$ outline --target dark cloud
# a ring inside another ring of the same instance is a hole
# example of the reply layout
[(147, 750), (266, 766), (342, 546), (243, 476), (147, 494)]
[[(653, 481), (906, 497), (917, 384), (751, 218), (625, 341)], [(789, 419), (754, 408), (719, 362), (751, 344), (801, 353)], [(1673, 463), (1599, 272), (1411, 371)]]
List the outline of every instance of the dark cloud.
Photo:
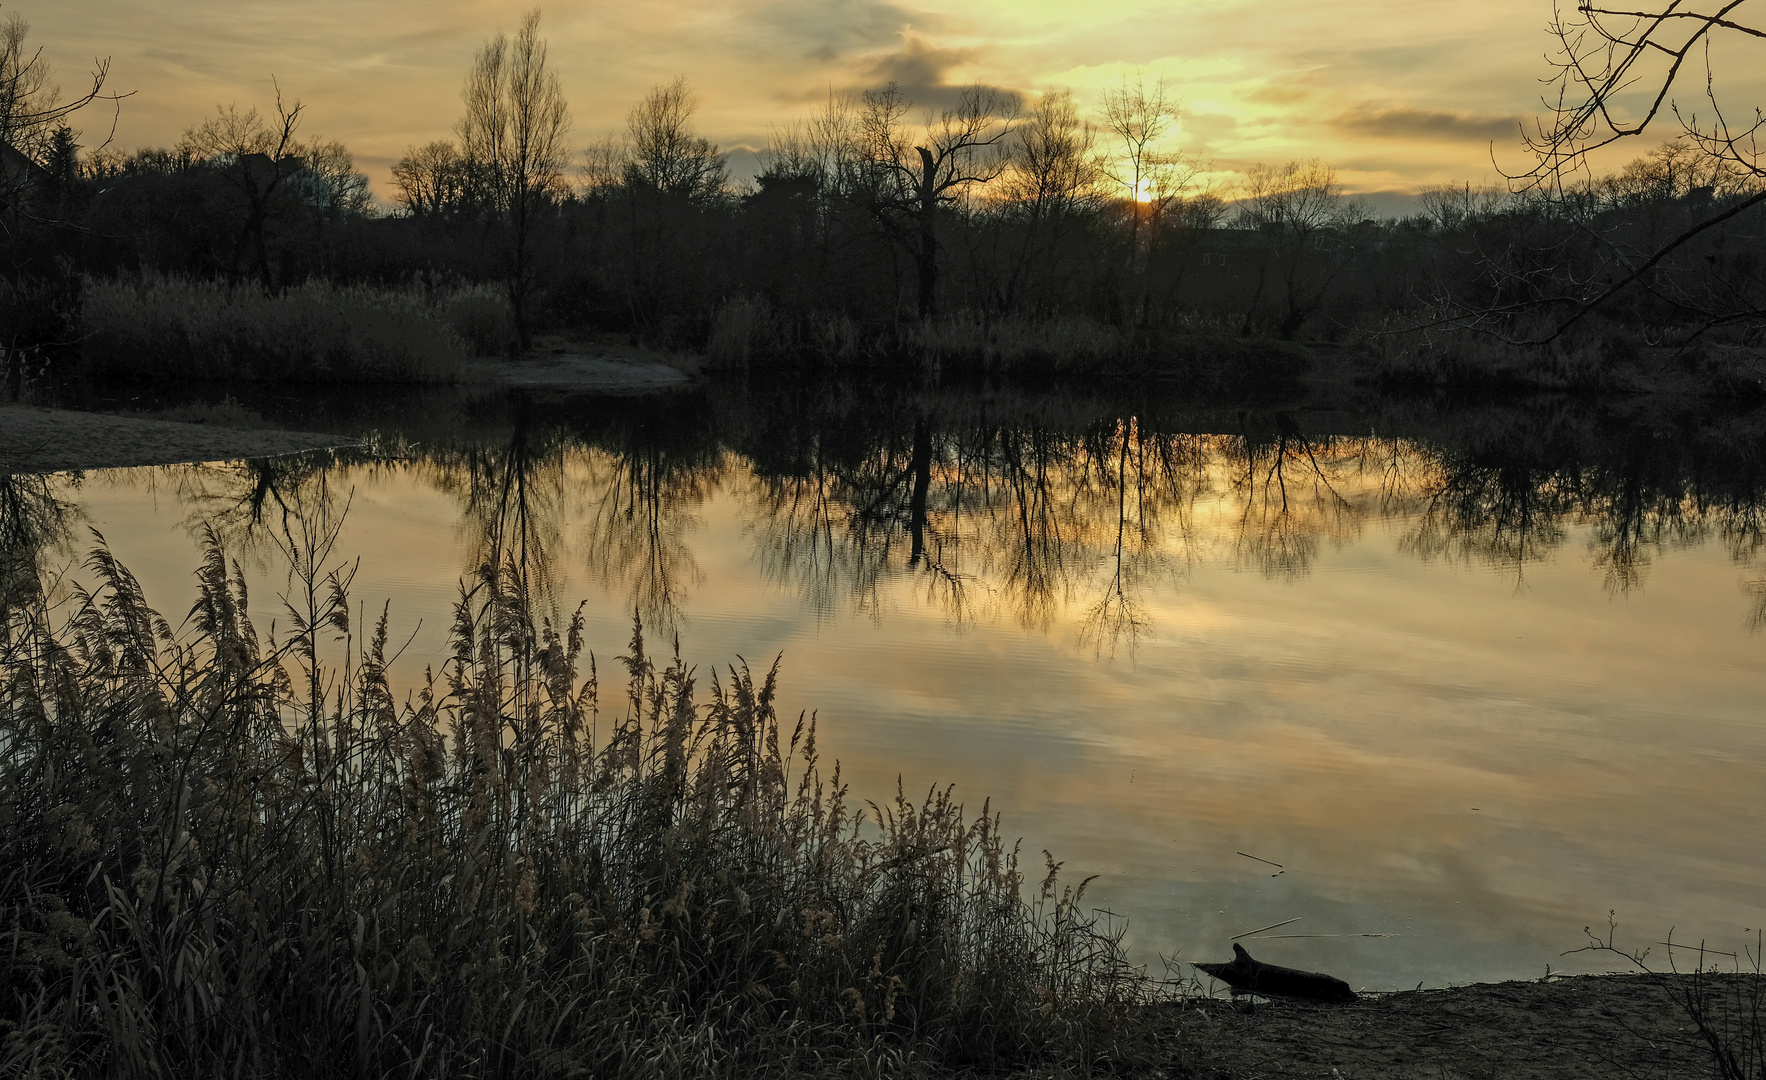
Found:
[(939, 48), (911, 31), (903, 31), (901, 48), (897, 51), (875, 59), (865, 68), (863, 76), (866, 85), (879, 86), (894, 82), (910, 97), (923, 96), (924, 92), (949, 86), (946, 75), (973, 57), (973, 50)]
[[(789, 101), (818, 101), (825, 98), (830, 89), (855, 92), (881, 89), (893, 82), (903, 98), (917, 109), (939, 110), (956, 107), (963, 91), (972, 84), (952, 80), (953, 73), (976, 56), (979, 50), (960, 48), (942, 48), (911, 28), (897, 27), (899, 47), (884, 53), (872, 52), (851, 57), (845, 65), (847, 72), (835, 74), (833, 79), (817, 88), (787, 95)], [(1020, 92), (1002, 87), (982, 86), (998, 97), (1002, 104), (1015, 105), (1023, 102)]]
[(761, 35), (783, 46), (782, 50), (824, 63), (851, 61), (856, 54), (868, 54), (890, 46), (906, 26), (934, 32), (945, 23), (941, 16), (882, 0), (779, 0), (757, 11), (753, 18)]
[(1363, 107), (1343, 112), (1328, 123), (1339, 133), (1368, 137), (1414, 141), (1467, 142), (1486, 143), (1516, 136), (1519, 129), (1518, 118), (1404, 108), (1378, 109)]
[[(950, 78), (951, 73), (975, 56), (975, 50), (940, 48), (910, 30), (902, 31), (902, 45), (897, 51), (873, 59), (861, 70), (863, 82), (854, 89), (872, 89), (894, 83), (905, 99), (925, 108), (950, 108), (956, 105), (965, 84), (955, 83)], [(1003, 88), (987, 87), (1006, 101), (1017, 102), (1018, 94)]]

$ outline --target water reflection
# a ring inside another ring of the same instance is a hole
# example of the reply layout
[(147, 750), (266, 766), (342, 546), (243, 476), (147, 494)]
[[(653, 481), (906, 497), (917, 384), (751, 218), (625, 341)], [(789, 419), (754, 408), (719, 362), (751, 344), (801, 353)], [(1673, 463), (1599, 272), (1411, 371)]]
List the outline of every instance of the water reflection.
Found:
[[(701, 661), (786, 650), (793, 696), (842, 719), (827, 735), (860, 791), (884, 791), (898, 777), (947, 779), (998, 798), (1029, 837), (1095, 865), (1140, 925), (1176, 927), (1156, 948), (1306, 915), (1325, 950), (1334, 932), (1414, 930), (1418, 936), (1354, 962), (1386, 981), (1524, 974), (1574, 940), (1585, 919), (1630, 902), (1665, 920), (1726, 917), (1759, 893), (1746, 832), (1759, 753), (1757, 644), (1743, 635), (1766, 622), (1760, 470), (1766, 422), (1755, 416), (1622, 415), (1546, 401), (1501, 406), (1378, 401), (1360, 412), (1207, 412), (1169, 401), (801, 383), (636, 401), (533, 398), (476, 418), (474, 437), (426, 442), (388, 459), (357, 454), (43, 482), (19, 489), (71, 522), (86, 504), (108, 531), (161, 537), (159, 597), (188, 582), (190, 544), (164, 542), (166, 514), (223, 531), (236, 551), (351, 515), (343, 550), (363, 556), (363, 598), (392, 597), (396, 631), (419, 623), (412, 664), (443, 653), (451, 588), (490, 560), (512, 559), (561, 601), (588, 597), (589, 640), (602, 649), (621, 641), (633, 609), (652, 627), (688, 625), (687, 646)], [(1235, 849), (1271, 856), (1294, 868), (1280, 879), (1244, 878)], [(1527, 965), (1457, 959), (1496, 939)]]
[[(1128, 403), (994, 392), (805, 385), (717, 388), (705, 395), (622, 401), (514, 398), (495, 437), (429, 441), (390, 461), (358, 452), (322, 453), (177, 474), (190, 529), (213, 528), (234, 550), (248, 553), (301, 517), (341, 515), (359, 479), (404, 469), (457, 504), (467, 578), (489, 563), (512, 558), (538, 597), (551, 597), (561, 572), (581, 573), (622, 596), (627, 607), (664, 631), (679, 627), (704, 581), (699, 542), (707, 500), (727, 491), (738, 505), (752, 560), (768, 581), (796, 593), (817, 618), (884, 617), (883, 587), (904, 585), (953, 627), (1001, 617), (1045, 634), (1064, 624), (1100, 655), (1131, 649), (1154, 627), (1150, 598), (1179, 593), (1199, 565), (1211, 561), (1288, 582), (1308, 576), (1323, 551), (1354, 543), (1371, 517), (1402, 520), (1397, 552), (1412, 558), (1499, 570), (1525, 591), (1528, 569), (1557, 557), (1573, 532), (1587, 538), (1587, 564), (1613, 596), (1643, 588), (1658, 552), (1719, 538), (1738, 566), (1755, 566), (1766, 540), (1762, 474), (1766, 427), (1759, 417), (1609, 416), (1554, 402), (1458, 409), (1386, 404), (1368, 414), (1201, 412), (1154, 399)], [(78, 510), (39, 477), (8, 477), (0, 494), (5, 550), (30, 564)], [(1751, 626), (1766, 625), (1766, 593), (1750, 578)]]
[[(78, 506), (45, 477), (27, 474), (0, 474), (0, 635), (8, 634), (10, 613), (21, 612), (54, 595), (58, 576), (56, 563), (71, 556), (74, 528), (82, 516)], [(0, 636), (0, 647), (8, 641)]]
[(689, 540), (699, 523), (696, 511), (714, 489), (724, 470), (724, 456), (709, 447), (681, 447), (633, 436), (608, 450), (586, 455), (586, 487), (589, 506), (584, 518), (584, 545), (590, 570), (605, 584), (625, 590), (629, 606), (649, 624), (671, 633), (680, 623), (683, 603), (703, 579)]
[(567, 512), (567, 493), (562, 464), (574, 445), (560, 432), (535, 425), (528, 402), (518, 398), (513, 425), (505, 439), (473, 441), (463, 446), (443, 446), (415, 459), (418, 471), (433, 487), (450, 495), (458, 503), (471, 580), (481, 580), (507, 563), (513, 564), (524, 595), (557, 613), (556, 560), (564, 544), (564, 519)]

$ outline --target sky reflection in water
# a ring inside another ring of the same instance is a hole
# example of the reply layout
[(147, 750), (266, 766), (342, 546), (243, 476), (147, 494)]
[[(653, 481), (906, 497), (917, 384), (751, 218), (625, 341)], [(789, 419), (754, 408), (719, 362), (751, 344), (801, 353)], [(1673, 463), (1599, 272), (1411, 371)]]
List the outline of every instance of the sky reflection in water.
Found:
[(1083, 876), (1099, 904), (1126, 915), (1142, 958), (1222, 959), (1231, 935), (1299, 917), (1247, 943), (1262, 959), (1329, 970), (1370, 989), (1525, 976), (1586, 961), (1559, 955), (1615, 908), (1627, 941), (1699, 940), (1730, 950), (1766, 918), (1759, 793), (1766, 757), (1754, 494), (1749, 468), (1679, 441), (1677, 459), (1575, 421), (1522, 437), (1480, 418), (1481, 441), (1316, 434), (1346, 421), (1269, 416), (1183, 425), (1031, 415), (986, 403), (955, 412), (908, 405), (899, 414), (780, 423), (771, 410), (718, 418), (715, 437), (671, 443), (622, 425), (565, 428), (531, 415), (511, 436), (386, 462), (317, 462), (105, 472), (57, 487), (140, 576), (151, 602), (175, 615), (189, 603), (198, 529), (214, 522), (256, 573), (255, 615), (277, 617), (275, 559), (250, 511), (348, 514), (340, 549), (362, 559), (353, 594), (371, 610), (390, 598), (404, 679), (441, 657), (457, 580), (494, 540), (526, 553), (562, 610), (586, 597), (590, 643), (604, 664), (623, 650), (634, 608), (705, 671), (741, 656), (761, 666), (783, 651), (784, 706), (820, 710), (822, 742), (862, 798), (952, 781), (973, 805), (990, 795), (1036, 867), (1045, 846)]

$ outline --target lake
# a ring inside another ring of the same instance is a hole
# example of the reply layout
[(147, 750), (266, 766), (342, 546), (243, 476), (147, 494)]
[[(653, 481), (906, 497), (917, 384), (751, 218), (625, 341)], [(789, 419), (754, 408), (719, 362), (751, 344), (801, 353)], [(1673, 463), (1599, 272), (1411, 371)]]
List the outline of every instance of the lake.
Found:
[(351, 593), (371, 618), (389, 601), (401, 680), (441, 661), (458, 584), (493, 545), (523, 554), (543, 603), (562, 614), (583, 603), (590, 645), (605, 671), (641, 618), (655, 650), (672, 635), (702, 676), (741, 657), (760, 668), (782, 655), (782, 712), (816, 711), (823, 754), (840, 759), (855, 797), (876, 800), (949, 782), (973, 810), (990, 798), (1037, 878), (1047, 848), (1100, 907), (1126, 918), (1133, 954), (1147, 962), (1227, 959), (1235, 936), (1262, 960), (1334, 972), (1358, 988), (1393, 989), (1610, 968), (1603, 956), (1565, 955), (1616, 911), (1621, 943), (1691, 942), (1735, 952), (1766, 919), (1761, 787), (1766, 777), (1766, 415), (1544, 398), (1499, 402), (1370, 399), (1348, 408), (1283, 411), (1192, 404), (1148, 386), (1119, 391), (829, 382), (726, 383), (649, 398), (352, 395), (254, 405), (284, 424), (372, 434), (368, 448), (270, 461), (58, 474), (47, 487), (64, 516), (49, 563), (70, 566), (97, 528), (173, 623), (190, 605), (202, 534), (212, 527), (250, 572), (260, 626), (278, 618), (283, 573), (273, 538), (284, 522), (342, 522), (336, 551), (358, 565)]

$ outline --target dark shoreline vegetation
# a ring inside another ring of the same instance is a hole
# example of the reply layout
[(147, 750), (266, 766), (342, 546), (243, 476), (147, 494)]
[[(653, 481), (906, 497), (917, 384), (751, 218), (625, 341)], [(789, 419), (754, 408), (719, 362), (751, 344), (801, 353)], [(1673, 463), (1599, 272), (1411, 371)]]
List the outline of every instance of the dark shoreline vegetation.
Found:
[[(0, 184), (9, 266), (0, 279), (0, 347), (9, 386), (43, 376), (146, 380), (182, 377), (372, 383), (457, 381), (484, 370), (472, 357), (523, 356), (545, 331), (686, 351), (718, 371), (871, 369), (1169, 377), (1201, 393), (1233, 394), (1308, 374), (1390, 388), (1512, 388), (1757, 397), (1766, 392), (1761, 176), (1686, 133), (1601, 176), (1528, 173), (1509, 191), (1443, 183), (1419, 190), (1416, 214), (1374, 219), (1320, 159), (1250, 167), (1234, 182), (1160, 141), (1182, 113), (1161, 86), (1125, 81), (1091, 111), (1064, 92), (1029, 99), (971, 86), (946, 109), (921, 113), (894, 85), (831, 100), (812, 116), (778, 128), (753, 179), (733, 181), (724, 154), (694, 131), (695, 98), (682, 80), (658, 87), (632, 108), (624, 131), (578, 149), (534, 13), (514, 38), (491, 40), (471, 67), (457, 137), (414, 148), (395, 166), (396, 201), (377, 204), (346, 146), (309, 134), (299, 101), (217, 109), (169, 149), (85, 149), (66, 109), (18, 120), (17, 159)], [(494, 108), (517, 69), (540, 91), (525, 111)], [(505, 154), (517, 124), (526, 156)]]

